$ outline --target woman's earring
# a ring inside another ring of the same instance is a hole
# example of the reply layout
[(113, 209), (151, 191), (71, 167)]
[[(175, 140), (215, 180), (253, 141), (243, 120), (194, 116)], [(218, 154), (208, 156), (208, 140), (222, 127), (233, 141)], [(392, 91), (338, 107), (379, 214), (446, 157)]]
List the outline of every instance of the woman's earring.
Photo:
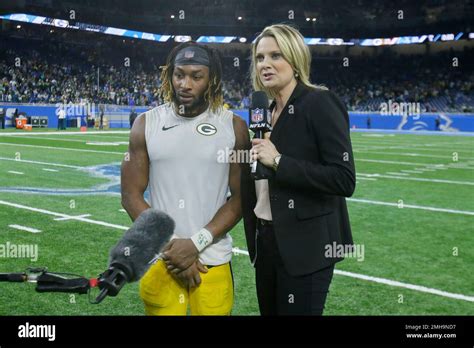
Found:
[(296, 78), (300, 77), (299, 76), (298, 72), (297, 74), (296, 72), (294, 76), (296, 77), (294, 78)]

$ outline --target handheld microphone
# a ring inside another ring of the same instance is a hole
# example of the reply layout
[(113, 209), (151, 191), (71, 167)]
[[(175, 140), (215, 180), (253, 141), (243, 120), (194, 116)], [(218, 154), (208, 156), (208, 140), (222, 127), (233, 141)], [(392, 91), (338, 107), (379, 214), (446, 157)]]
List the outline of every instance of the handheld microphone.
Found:
[(95, 299), (97, 303), (101, 302), (106, 296), (116, 296), (125, 283), (137, 281), (143, 276), (157, 257), (159, 253), (172, 236), (175, 226), (175, 224), (171, 217), (163, 212), (156, 210), (150, 208), (141, 213), (132, 226), (114, 248), (110, 251), (109, 264), (108, 270), (101, 274), (98, 280), (98, 285), (101, 290), (100, 295)]
[[(259, 139), (263, 139), (266, 132), (272, 132), (271, 119), (271, 115), (268, 109), (268, 97), (264, 91), (256, 91), (252, 93), (251, 104), (249, 111), (249, 129), (255, 133), (255, 138)], [(251, 174), (254, 180), (268, 179), (273, 174), (270, 168), (263, 165), (258, 161), (256, 161), (251, 164)]]

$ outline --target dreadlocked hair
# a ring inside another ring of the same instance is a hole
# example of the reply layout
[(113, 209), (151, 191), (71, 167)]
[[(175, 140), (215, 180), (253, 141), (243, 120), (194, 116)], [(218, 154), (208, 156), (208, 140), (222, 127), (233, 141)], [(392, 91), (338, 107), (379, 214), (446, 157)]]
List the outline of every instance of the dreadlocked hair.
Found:
[(178, 52), (186, 47), (193, 46), (198, 46), (204, 49), (208, 53), (210, 62), (209, 71), (209, 82), (208, 87), (204, 94), (205, 101), (209, 103), (210, 108), (213, 113), (223, 107), (222, 76), (222, 69), (220, 55), (218, 51), (205, 45), (200, 45), (194, 42), (186, 42), (174, 47), (168, 56), (166, 61), (166, 65), (160, 67), (161, 71), (160, 79), (162, 84), (159, 90), (159, 93), (164, 102), (171, 102), (178, 106), (179, 103), (174, 90), (172, 82), (172, 78), (174, 69), (174, 61)]

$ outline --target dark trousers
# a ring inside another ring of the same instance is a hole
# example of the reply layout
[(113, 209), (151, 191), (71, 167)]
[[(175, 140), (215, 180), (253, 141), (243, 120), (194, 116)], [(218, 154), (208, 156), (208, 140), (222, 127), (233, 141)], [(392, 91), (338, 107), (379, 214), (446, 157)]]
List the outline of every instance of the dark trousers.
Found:
[(334, 269), (334, 265), (304, 276), (292, 276), (285, 269), (276, 241), (272, 224), (263, 226), (259, 223), (257, 242), (256, 277), (257, 296), (261, 315), (322, 315), (328, 291), (332, 278)]
[(5, 129), (5, 117), (0, 117), (0, 127), (3, 129)]

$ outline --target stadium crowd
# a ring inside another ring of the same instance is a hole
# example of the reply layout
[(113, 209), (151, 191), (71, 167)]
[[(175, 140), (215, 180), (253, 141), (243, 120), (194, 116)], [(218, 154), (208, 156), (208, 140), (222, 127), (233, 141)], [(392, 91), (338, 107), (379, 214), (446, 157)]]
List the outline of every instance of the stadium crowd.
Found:
[[(152, 106), (161, 104), (159, 95), (160, 79), (159, 66), (164, 63), (169, 47), (163, 47), (150, 54), (143, 54), (140, 49), (129, 50), (126, 58), (115, 45), (109, 45), (107, 39), (96, 42), (93, 48), (59, 41), (17, 42), (6, 40), (6, 47), (0, 51), (0, 102), (23, 103), (74, 103), (85, 102), (137, 106)], [(329, 87), (340, 97), (350, 111), (378, 111), (382, 102), (420, 102), (422, 111), (471, 112), (474, 108), (474, 94), (472, 87), (474, 80), (470, 59), (473, 54), (472, 49), (461, 52), (450, 52), (413, 56), (396, 56), (392, 51), (373, 56), (364, 55), (349, 58), (349, 66), (344, 66), (341, 55), (313, 55), (312, 72), (312, 82)], [(223, 54), (223, 78), (224, 100), (229, 108), (245, 108), (249, 106), (249, 96), (252, 91), (248, 74), (250, 50)], [(454, 55), (458, 58), (458, 67), (452, 64)], [(236, 55), (241, 63), (235, 66)]]

